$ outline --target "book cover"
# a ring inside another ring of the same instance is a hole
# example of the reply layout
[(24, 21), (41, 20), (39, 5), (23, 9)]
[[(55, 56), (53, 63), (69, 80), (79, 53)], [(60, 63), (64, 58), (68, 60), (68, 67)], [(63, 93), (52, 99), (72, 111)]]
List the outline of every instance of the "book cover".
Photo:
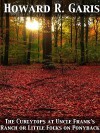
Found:
[(99, 133), (100, 131), (100, 69), (100, 4), (100, 0), (48, 0), (33, 0), (0, 0), (0, 132), (14, 133), (18, 132), (35, 133), (76, 133), (80, 132), (85, 133)]

